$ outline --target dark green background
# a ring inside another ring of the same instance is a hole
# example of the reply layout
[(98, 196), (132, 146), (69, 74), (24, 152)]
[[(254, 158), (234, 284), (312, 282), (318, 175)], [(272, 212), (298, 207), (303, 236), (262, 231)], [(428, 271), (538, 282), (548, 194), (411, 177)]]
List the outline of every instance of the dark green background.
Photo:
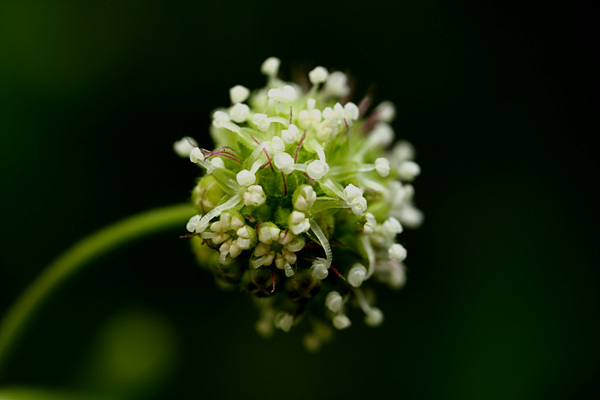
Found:
[[(294, 67), (321, 65), (349, 71), (357, 80), (359, 94), (373, 88), (376, 101), (390, 99), (398, 106), (398, 118), (393, 124), (399, 136), (415, 143), (423, 173), (416, 183), (417, 203), (427, 215), (423, 229), (403, 235), (408, 249), (409, 283), (401, 292), (380, 288), (377, 301), (387, 317), (381, 329), (367, 329), (358, 321), (316, 356), (301, 348), (301, 329), (265, 341), (252, 328), (257, 314), (245, 294), (218, 291), (211, 278), (195, 265), (186, 243), (173, 231), (98, 261), (51, 299), (21, 342), (9, 367), (8, 384), (69, 388), (152, 399), (196, 398), (327, 399), (391, 398), (420, 399), (583, 399), (597, 395), (599, 317), (597, 243), (597, 149), (585, 138), (598, 134), (591, 99), (598, 94), (597, 69), (592, 65), (595, 7), (549, 2), (539, 8), (530, 3), (431, 1), (266, 2), (88, 1), (0, 1), (0, 216), (0, 310), (4, 310), (49, 261), (78, 239), (111, 222), (141, 210), (186, 200), (198, 170), (172, 153), (172, 142), (188, 134), (210, 147), (207, 131), (211, 109), (228, 104), (228, 88), (238, 83), (253, 88), (264, 84), (258, 67), (267, 56), (280, 56), (284, 75)], [(125, 375), (111, 366), (110, 347), (120, 357)], [(98, 353), (109, 359), (109, 367), (101, 367)]]

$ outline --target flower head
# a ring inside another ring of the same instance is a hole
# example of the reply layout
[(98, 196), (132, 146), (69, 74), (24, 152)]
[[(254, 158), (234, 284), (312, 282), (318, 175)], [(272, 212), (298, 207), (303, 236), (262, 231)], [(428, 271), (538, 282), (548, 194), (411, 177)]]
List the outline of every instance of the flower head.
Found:
[(394, 140), (394, 130), (389, 124), (397, 114), (392, 103), (384, 101), (365, 117), (365, 110), (346, 99), (350, 93), (347, 75), (318, 66), (307, 74), (311, 87), (305, 89), (294, 83), (278, 79), (280, 60), (271, 56), (262, 64), (261, 72), (268, 77), (266, 87), (252, 92), (244, 86), (236, 85), (230, 89), (231, 106), (214, 111), (211, 134), (216, 146), (214, 150), (200, 149), (192, 138), (185, 138), (175, 144), (175, 150), (206, 171), (193, 192), (193, 200), (198, 212), (187, 225), (200, 264), (212, 271), (220, 283), (241, 288), (260, 298), (260, 319), (256, 326), (260, 333), (267, 335), (278, 329), (287, 332), (308, 315), (314, 331), (306, 335), (304, 342), (307, 348), (316, 350), (331, 337), (333, 329), (345, 329), (353, 325), (346, 310), (353, 305), (362, 310), (366, 326), (379, 326), (383, 321), (383, 311), (373, 306), (372, 288), (374, 279), (395, 289), (404, 285), (406, 249), (395, 240), (405, 227), (416, 227), (422, 220), (422, 214), (414, 205), (414, 187), (410, 184), (421, 172), (414, 160), (414, 148), (404, 141), (392, 149), (388, 148)]

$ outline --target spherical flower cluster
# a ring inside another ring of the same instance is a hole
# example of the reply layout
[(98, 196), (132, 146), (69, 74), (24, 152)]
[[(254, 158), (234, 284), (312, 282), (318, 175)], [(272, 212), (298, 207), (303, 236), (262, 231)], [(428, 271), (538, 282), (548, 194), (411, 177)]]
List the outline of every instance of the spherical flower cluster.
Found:
[(314, 351), (331, 338), (334, 329), (344, 329), (352, 325), (347, 311), (353, 306), (363, 311), (365, 325), (376, 326), (383, 322), (383, 312), (373, 305), (374, 295), (370, 284), (375, 280), (397, 289), (404, 285), (406, 249), (396, 240), (403, 227), (416, 227), (422, 222), (422, 214), (413, 204), (414, 189), (410, 183), (421, 172), (414, 160), (414, 150), (408, 142), (400, 142), (391, 147), (395, 134), (389, 123), (396, 117), (394, 105), (385, 101), (368, 113), (369, 103), (366, 99), (358, 105), (348, 100), (351, 91), (346, 74), (318, 66), (308, 73), (309, 84), (304, 87), (278, 79), (279, 59), (272, 57), (263, 62), (261, 70), (268, 80), (266, 87), (252, 91), (238, 84), (230, 89), (231, 107), (214, 110), (212, 117), (211, 135), (216, 145), (213, 151), (200, 148), (192, 138), (184, 138), (173, 146), (176, 152), (206, 170), (193, 191), (193, 201), (198, 212), (187, 224), (194, 250), (201, 265), (211, 270), (220, 284), (245, 290), (255, 297), (261, 315), (255, 327), (263, 336), (271, 335), (276, 328), (286, 332), (306, 318), (313, 329), (305, 335), (304, 345)]

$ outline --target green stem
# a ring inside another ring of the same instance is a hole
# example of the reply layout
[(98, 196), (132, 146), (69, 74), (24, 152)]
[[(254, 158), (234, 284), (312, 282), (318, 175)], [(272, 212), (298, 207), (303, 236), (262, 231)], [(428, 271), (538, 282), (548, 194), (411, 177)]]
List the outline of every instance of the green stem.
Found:
[(97, 257), (137, 239), (165, 230), (183, 226), (195, 212), (190, 204), (179, 204), (150, 210), (114, 223), (81, 240), (70, 248), (51, 263), (42, 273), (23, 293), (8, 311), (0, 324), (0, 374), (2, 373), (10, 353), (14, 348), (17, 340), (36, 311), (49, 295), (71, 276)]

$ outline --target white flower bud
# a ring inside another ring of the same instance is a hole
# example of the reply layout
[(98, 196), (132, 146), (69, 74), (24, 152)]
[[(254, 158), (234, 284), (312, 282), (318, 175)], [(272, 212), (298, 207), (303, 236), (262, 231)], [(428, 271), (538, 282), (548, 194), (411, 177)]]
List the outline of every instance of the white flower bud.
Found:
[(272, 154), (277, 154), (283, 152), (285, 149), (285, 144), (281, 137), (278, 136), (274, 136), (270, 143), (269, 147), (271, 151)]
[(373, 307), (366, 313), (364, 321), (366, 325), (372, 327), (376, 327), (382, 324), (384, 317), (382, 312), (379, 308)]
[(393, 238), (398, 234), (402, 232), (404, 230), (403, 229), (400, 223), (396, 218), (393, 217), (389, 217), (383, 224), (382, 229), (383, 233), (386, 237)]
[(246, 121), (250, 113), (250, 109), (249, 109), (248, 105), (241, 103), (237, 103), (230, 109), (229, 113), (231, 120), (237, 123), (241, 123)]
[(289, 226), (291, 231), (296, 235), (301, 233), (306, 232), (310, 229), (310, 223), (308, 219), (303, 212), (293, 211), (290, 215), (289, 222), (290, 222)]
[(315, 160), (308, 164), (307, 169), (307, 174), (313, 179), (318, 180), (325, 176), (329, 170), (328, 164), (319, 160)]
[(389, 123), (395, 118), (396, 114), (396, 108), (394, 104), (389, 101), (384, 101), (377, 106), (374, 111), (377, 115), (380, 121)]
[(201, 219), (201, 217), (200, 215), (196, 215), (192, 217), (191, 217), (186, 226), (186, 228), (189, 232), (194, 233), (195, 233), (199, 223)]
[(204, 156), (199, 147), (194, 147), (189, 154), (190, 160), (193, 163), (197, 163), (204, 160), (205, 157)]
[(270, 120), (269, 122), (268, 117), (266, 114), (256, 113), (253, 117), (253, 122), (257, 127), (259, 130), (263, 131), (267, 131), (270, 125)]
[(239, 184), (243, 186), (249, 186), (254, 184), (256, 180), (256, 178), (255, 174), (248, 170), (244, 169), (237, 174), (236, 179), (238, 183)]
[(325, 279), (328, 275), (328, 271), (326, 263), (326, 260), (322, 259), (323, 258), (317, 258), (319, 259), (313, 261), (313, 263), (310, 268), (311, 273), (313, 277), (320, 280)]
[(258, 232), (258, 237), (260, 242), (264, 244), (270, 244), (274, 241), (278, 240), (280, 232), (280, 230), (275, 224), (271, 222), (267, 222), (260, 225)]
[(197, 142), (191, 137), (184, 137), (178, 141), (174, 142), (173, 147), (174, 150), (177, 155), (183, 158), (189, 158), (190, 154), (193, 149), (198, 146)]
[(224, 162), (221, 157), (213, 157), (210, 161), (211, 165), (215, 168), (223, 168), (225, 167)]
[(344, 117), (347, 121), (349, 123), (358, 119), (359, 117), (360, 112), (358, 107), (355, 103), (351, 102), (349, 102), (345, 104), (344, 109)]
[(276, 167), (280, 170), (285, 174), (289, 174), (294, 171), (294, 160), (289, 154), (284, 152), (280, 152), (275, 155), (273, 160)]
[(216, 127), (222, 127), (225, 123), (230, 122), (230, 118), (228, 114), (226, 112), (222, 111), (215, 111), (213, 115), (213, 125)]
[(282, 130), (281, 135), (281, 137), (286, 144), (290, 144), (296, 142), (298, 135), (299, 131), (296, 125), (292, 124), (288, 125), (288, 129)]
[(381, 157), (383, 158), (377, 158), (375, 161), (375, 168), (378, 174), (382, 177), (386, 177), (389, 175), (390, 169), (390, 164), (388, 159)]
[(232, 104), (236, 104), (241, 103), (247, 100), (249, 96), (250, 92), (249, 89), (241, 85), (237, 85), (233, 87), (229, 91)]
[(376, 220), (373, 214), (371, 213), (365, 213), (366, 221), (363, 228), (363, 232), (366, 234), (372, 234), (376, 226)]
[(391, 126), (386, 123), (381, 122), (376, 125), (370, 134), (370, 141), (381, 147), (387, 147), (393, 142), (395, 134)]
[(275, 315), (274, 321), (274, 325), (285, 332), (289, 332), (293, 324), (294, 318), (291, 314), (284, 312), (280, 312)]
[(268, 57), (263, 63), (261, 67), (261, 72), (265, 75), (269, 76), (270, 77), (274, 77), (277, 75), (280, 65), (281, 62), (279, 58), (273, 57)]
[(415, 179), (419, 175), (421, 171), (419, 165), (413, 161), (404, 161), (399, 165), (398, 170), (398, 174), (400, 178), (405, 181), (411, 181)]
[(335, 313), (338, 313), (342, 308), (343, 303), (343, 299), (340, 293), (336, 291), (332, 291), (327, 294), (325, 301), (325, 304), (328, 309)]
[(356, 287), (360, 287), (366, 277), (367, 271), (365, 267), (361, 264), (357, 263), (350, 270), (348, 276), (348, 281), (352, 286)]
[(260, 185), (252, 185), (248, 187), (248, 191), (244, 193), (244, 204), (250, 206), (256, 206), (264, 204), (266, 201), (266, 196), (263, 189)]
[(335, 328), (340, 330), (345, 329), (351, 326), (351, 322), (347, 316), (343, 314), (338, 314), (332, 319), (332, 323)]
[(317, 66), (317, 67), (310, 71), (309, 74), (309, 79), (312, 84), (315, 85), (322, 83), (326, 81), (329, 75), (327, 69), (321, 66)]
[(267, 94), (270, 99), (279, 103), (288, 103), (296, 99), (296, 95), (295, 90), (291, 85), (286, 85), (281, 88), (274, 88), (269, 90)]
[(395, 261), (402, 262), (407, 256), (407, 252), (405, 248), (401, 245), (396, 243), (390, 247), (388, 251), (388, 255), (390, 259)]
[(350, 93), (350, 89), (347, 85), (347, 75), (341, 72), (337, 71), (329, 75), (324, 89), (327, 94), (331, 96), (343, 97)]

